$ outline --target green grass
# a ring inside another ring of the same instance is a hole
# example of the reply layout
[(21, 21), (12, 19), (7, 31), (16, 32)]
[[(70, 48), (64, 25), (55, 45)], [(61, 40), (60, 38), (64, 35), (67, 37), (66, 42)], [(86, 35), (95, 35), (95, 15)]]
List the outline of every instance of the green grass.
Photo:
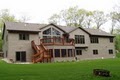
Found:
[[(117, 59), (111, 59), (95, 60), (89, 60), (77, 62), (73, 62), (57, 63), (51, 63), (35, 64), (8, 64), (2, 61), (0, 61), (0, 80), (120, 80), (120, 58), (115, 58)], [(111, 77), (98, 77), (93, 75), (93, 69), (97, 69), (95, 68), (105, 69), (109, 70), (111, 73)]]
[(119, 58), (120, 58), (120, 52), (118, 52), (117, 54), (116, 52), (116, 57)]

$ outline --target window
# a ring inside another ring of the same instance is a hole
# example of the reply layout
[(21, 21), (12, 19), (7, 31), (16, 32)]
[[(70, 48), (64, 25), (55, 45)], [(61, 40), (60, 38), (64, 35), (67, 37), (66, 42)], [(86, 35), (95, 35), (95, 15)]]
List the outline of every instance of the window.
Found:
[(29, 34), (19, 34), (19, 40), (29, 40)]
[(98, 50), (93, 50), (93, 54), (96, 55), (98, 54)]
[(60, 57), (60, 49), (55, 49), (55, 57)]
[(60, 35), (60, 32), (57, 30), (53, 28), (50, 28), (48, 29), (44, 31), (43, 30), (43, 34), (48, 35)]
[(99, 43), (98, 37), (92, 37), (90, 38), (91, 42), (92, 43)]
[(60, 32), (53, 28), (52, 29), (52, 34), (55, 35), (60, 35)]
[(74, 55), (72, 53), (72, 49), (68, 49), (68, 57), (74, 57)]
[(61, 49), (61, 53), (62, 57), (67, 57), (66, 50), (67, 49)]
[(76, 55), (82, 55), (82, 50), (76, 50)]
[(42, 42), (47, 43), (51, 43), (52, 42), (50, 38), (52, 37), (49, 36), (43, 36), (44, 41)]
[(50, 35), (51, 35), (51, 28), (48, 29), (43, 32), (43, 34)]
[[(45, 43), (49, 43), (53, 41), (51, 38), (57, 38), (55, 40), (56, 42), (60, 42), (60, 36), (61, 38), (60, 33), (60, 32), (53, 28), (50, 28), (44, 31), (43, 32), (43, 38)], [(48, 40), (48, 38), (49, 38), (49, 39)]]
[(85, 44), (85, 40), (84, 35), (75, 35), (75, 43), (78, 44)]
[(113, 43), (113, 38), (109, 38), (110, 42)]
[(109, 54), (113, 54), (113, 50), (111, 49), (109, 49)]

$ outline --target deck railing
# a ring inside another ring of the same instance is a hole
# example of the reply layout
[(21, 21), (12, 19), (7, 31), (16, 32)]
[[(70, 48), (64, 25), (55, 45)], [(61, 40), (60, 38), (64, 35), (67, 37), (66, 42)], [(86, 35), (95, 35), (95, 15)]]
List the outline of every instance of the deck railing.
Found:
[(74, 44), (74, 39), (70, 39), (58, 38), (47, 38), (43, 39), (40, 39), (40, 42), (45, 45), (64, 45), (73, 46)]

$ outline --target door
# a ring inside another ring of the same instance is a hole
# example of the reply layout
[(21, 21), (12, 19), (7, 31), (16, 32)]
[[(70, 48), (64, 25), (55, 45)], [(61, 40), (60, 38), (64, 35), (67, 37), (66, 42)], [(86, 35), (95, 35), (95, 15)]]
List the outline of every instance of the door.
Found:
[(26, 62), (26, 52), (22, 52), (21, 55), (21, 62)]
[(16, 52), (16, 61), (25, 62), (26, 62), (26, 52), (24, 51), (19, 51), (21, 52)]

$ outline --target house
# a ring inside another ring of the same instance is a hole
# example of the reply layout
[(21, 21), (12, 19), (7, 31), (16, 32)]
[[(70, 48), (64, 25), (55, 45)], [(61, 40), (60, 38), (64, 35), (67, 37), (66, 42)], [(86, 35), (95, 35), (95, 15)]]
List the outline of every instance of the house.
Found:
[(6, 58), (15, 62), (35, 62), (33, 63), (42, 62), (46, 62), (65, 61), (79, 60), (92, 59), (97, 59), (110, 58), (114, 58), (115, 56), (114, 37), (114, 36), (101, 30), (97, 29), (92, 29), (77, 27), (62, 26), (53, 24), (40, 24), (30, 23), (12, 22), (5, 22), (4, 25), (2, 38), (3, 40), (3, 46), (4, 58)]

